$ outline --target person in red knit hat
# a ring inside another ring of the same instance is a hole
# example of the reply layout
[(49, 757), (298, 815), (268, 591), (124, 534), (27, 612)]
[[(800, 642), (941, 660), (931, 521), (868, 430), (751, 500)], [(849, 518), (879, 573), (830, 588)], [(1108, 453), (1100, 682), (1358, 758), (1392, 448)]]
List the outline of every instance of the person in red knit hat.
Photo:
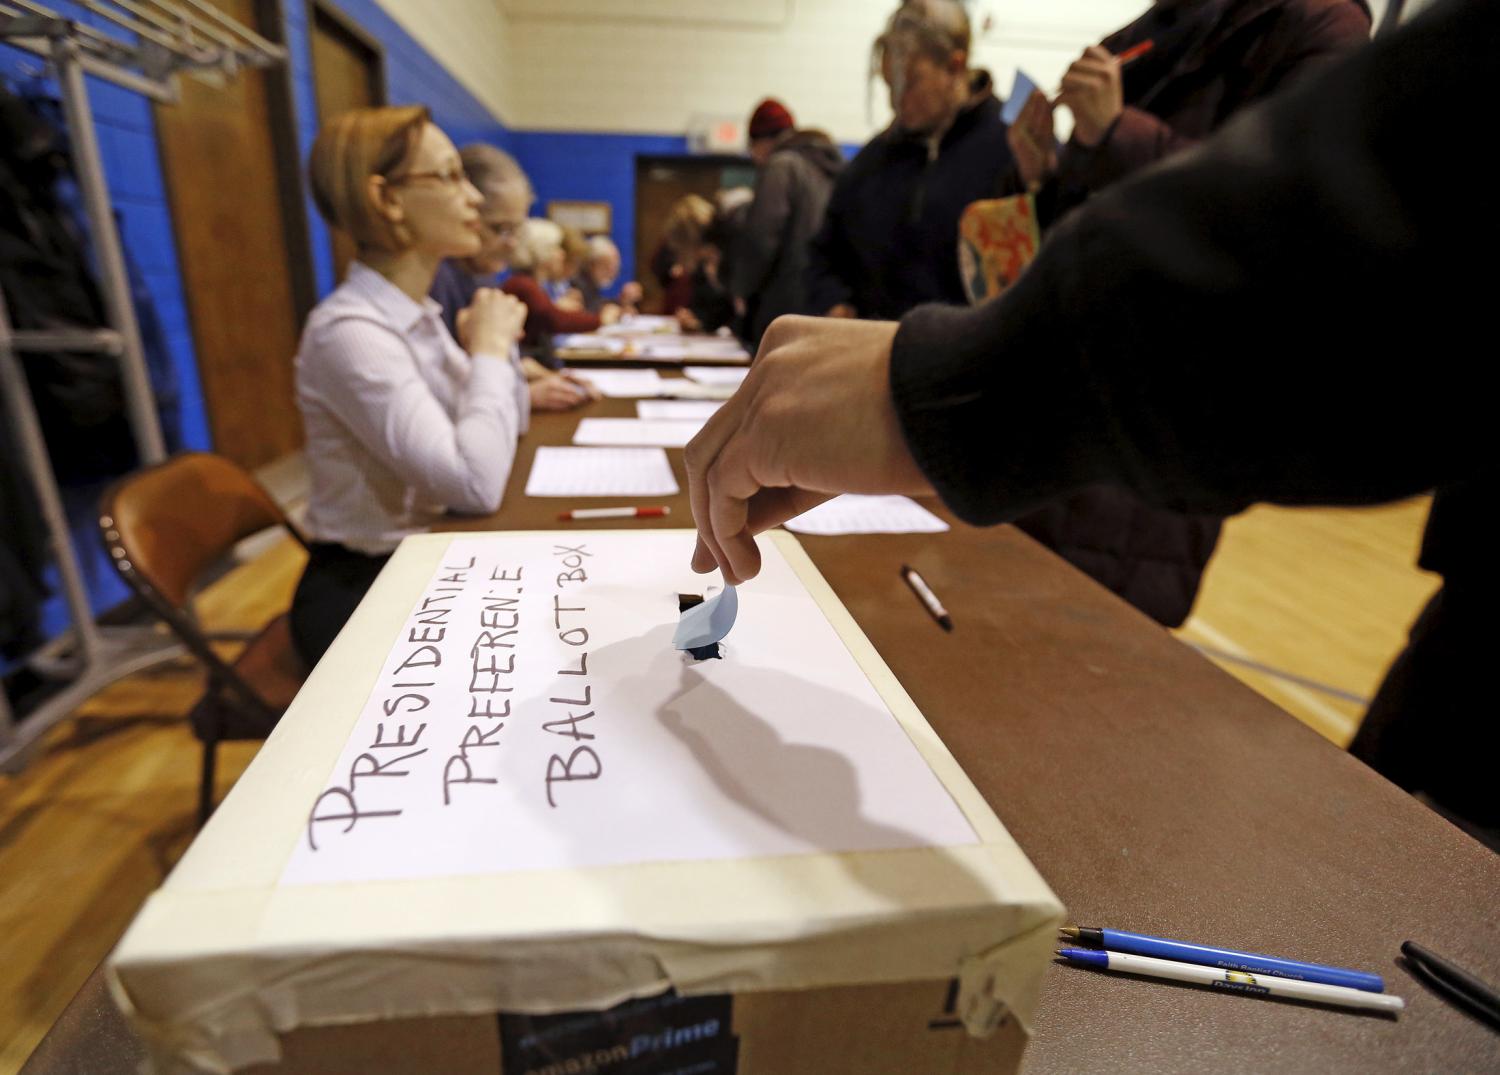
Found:
[(752, 157), (756, 158), (758, 163), (763, 163), (757, 153), (757, 145), (762, 149), (762, 155), (768, 155), (771, 143), (782, 133), (795, 127), (795, 121), (789, 109), (781, 102), (773, 98), (766, 98), (757, 105), (750, 118), (748, 132)]
[(804, 281), (808, 267), (808, 245), (820, 226), (836, 177), (844, 163), (840, 149), (824, 131), (797, 129), (790, 111), (779, 101), (768, 97), (757, 106), (749, 119), (749, 151), (757, 170), (754, 199), (741, 221), (728, 283), (746, 341), (755, 345), (772, 320), (781, 315), (820, 312), (808, 309)]

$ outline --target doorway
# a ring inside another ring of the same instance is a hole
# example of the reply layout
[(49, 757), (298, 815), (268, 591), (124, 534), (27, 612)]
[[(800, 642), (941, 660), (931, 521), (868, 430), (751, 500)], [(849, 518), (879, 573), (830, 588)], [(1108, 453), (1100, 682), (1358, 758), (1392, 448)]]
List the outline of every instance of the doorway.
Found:
[(753, 186), (755, 173), (749, 158), (731, 155), (675, 156), (640, 155), (635, 160), (635, 278), (643, 285), (645, 309), (659, 309), (663, 288), (652, 270), (651, 261), (661, 241), (673, 205), (685, 195), (696, 194), (712, 201), (719, 190)]
[[(246, 467), (259, 467), (301, 447), (303, 436), (295, 401), (293, 364), (300, 326), (314, 299), (289, 87), (285, 68), (246, 69), (222, 87), (182, 77), (179, 103), (155, 106), (155, 122), (198, 368), (214, 449)], [(275, 42), (282, 39), (280, 5), (274, 0), (206, 0), (226, 14)]]

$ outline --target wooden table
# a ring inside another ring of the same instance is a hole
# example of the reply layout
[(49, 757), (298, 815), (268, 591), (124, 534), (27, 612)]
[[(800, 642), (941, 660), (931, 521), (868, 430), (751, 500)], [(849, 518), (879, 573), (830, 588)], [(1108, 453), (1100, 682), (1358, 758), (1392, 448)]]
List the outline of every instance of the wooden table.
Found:
[[(945, 534), (800, 538), (861, 627), (1076, 920), (1379, 971), (1409, 1005), (1399, 1019), (1238, 996), (1062, 966), (1051, 968), (1027, 1060), (1028, 1072), (1257, 1070), (1332, 1071), (1500, 1071), (1500, 1036), (1427, 991), (1396, 964), (1401, 940), (1417, 939), (1488, 979), (1500, 983), (1500, 858), (1172, 638), (1167, 632), (1012, 528), (974, 529), (960, 525)], [(28, 1065), (26, 1072), (123, 1072), (117, 1022), (99, 1031), (104, 993), (92, 979)], [(526, 498), (522, 492), (536, 445), (568, 443), (579, 414), (534, 416), (500, 511), (490, 518), (455, 521), (451, 529), (609, 528), (623, 521), (559, 524), (556, 513), (581, 501)], [(949, 607), (956, 629), (945, 635), (922, 610), (897, 574), (902, 562), (915, 565)], [(669, 519), (626, 521), (629, 526), (690, 526), (681, 451), (668, 452), (682, 488)], [(582, 413), (609, 416), (633, 414), (631, 401), (604, 400)], [(597, 498), (589, 506), (629, 502)]]

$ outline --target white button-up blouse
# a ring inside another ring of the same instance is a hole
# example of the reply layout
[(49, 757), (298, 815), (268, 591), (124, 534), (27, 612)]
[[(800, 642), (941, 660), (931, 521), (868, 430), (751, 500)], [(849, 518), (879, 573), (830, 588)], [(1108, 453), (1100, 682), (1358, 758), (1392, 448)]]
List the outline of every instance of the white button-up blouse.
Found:
[(311, 540), (337, 543), (367, 554), (389, 553), (404, 536), (424, 530), (446, 510), (484, 514), (497, 510), (514, 460), (517, 439), (527, 426), (530, 396), (516, 357), (464, 353), (442, 322), (440, 306), (429, 298), (418, 304), (382, 275), (356, 261), (351, 264), (345, 281), (311, 311), (296, 358), (297, 399), (304, 421), (311, 487), (306, 529)]

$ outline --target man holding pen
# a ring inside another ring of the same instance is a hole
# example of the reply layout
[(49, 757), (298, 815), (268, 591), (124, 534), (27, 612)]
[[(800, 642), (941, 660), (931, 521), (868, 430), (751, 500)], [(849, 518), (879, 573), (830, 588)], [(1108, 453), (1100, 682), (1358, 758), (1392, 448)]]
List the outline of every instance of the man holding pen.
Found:
[[(1454, 198), (1454, 177), (1482, 173), (1484, 103), (1491, 96), (1487, 46), (1500, 40), (1500, 6), (1485, 0), (1452, 0), (1246, 115), (1198, 150), (1109, 189), (1059, 225), (1023, 277), (995, 302), (972, 310), (922, 306), (895, 324), (784, 318), (773, 324), (741, 389), (687, 447), (688, 481), (699, 538), (694, 567), (739, 583), (760, 568), (752, 537), (839, 492), (932, 494), (970, 523), (994, 525), (1097, 482), (1123, 485), (1156, 506), (1228, 514), (1259, 500), (1311, 504), (1375, 503), (1438, 488), (1440, 502), (1495, 485), (1493, 406), (1500, 384), (1493, 361), (1476, 361), (1472, 343), (1490, 334), (1490, 280), (1467, 269), (1469, 253), (1500, 241), (1500, 206), (1493, 185), (1473, 185)], [(1394, 715), (1354, 752), (1454, 814), (1486, 827), (1500, 823), (1500, 799), (1491, 792), (1496, 725), (1472, 709), (1486, 662), (1465, 659), (1487, 630), (1461, 609), (1492, 606), (1472, 591), (1500, 594), (1484, 528), (1448, 526), (1446, 586), (1426, 615), (1438, 621), (1412, 645), (1449, 647), (1436, 662), (1444, 675), (1409, 674), (1376, 704)]]

